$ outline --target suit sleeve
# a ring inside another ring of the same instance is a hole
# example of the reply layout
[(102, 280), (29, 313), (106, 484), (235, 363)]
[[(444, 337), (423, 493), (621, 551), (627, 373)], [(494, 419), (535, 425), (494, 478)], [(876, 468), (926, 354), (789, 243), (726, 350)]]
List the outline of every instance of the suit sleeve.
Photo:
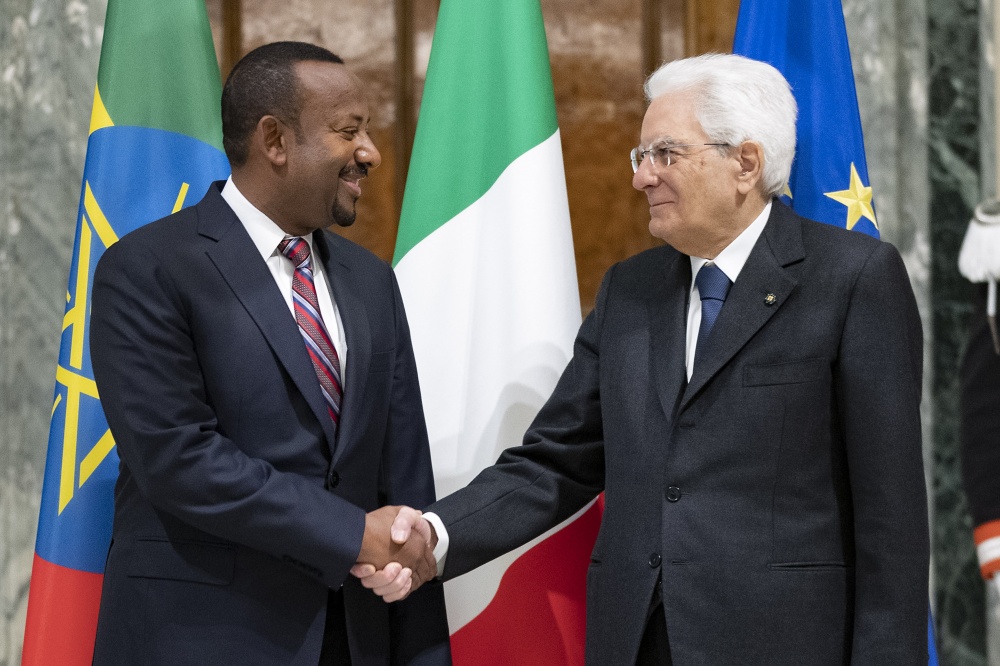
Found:
[(250, 457), (220, 431), (205, 387), (187, 313), (188, 301), (154, 251), (139, 243), (119, 243), (109, 248), (99, 264), (94, 277), (90, 336), (93, 367), (104, 410), (121, 458), (142, 495), (156, 507), (205, 532), (261, 550), (293, 564), (335, 589), (343, 583), (360, 549), (366, 512), (325, 490), (321, 483), (278, 470), (266, 461)]
[[(396, 350), (393, 369), (391, 401), (382, 461), (380, 505), (404, 505), (421, 508), (435, 501), (435, 490), (429, 445), (414, 354), (404, 308), (394, 274), (392, 280), (396, 333)], [(451, 664), (449, 632), (441, 581), (434, 580), (424, 585), (405, 600), (389, 605), (393, 662), (415, 666)]]
[(855, 603), (852, 664), (908, 665), (926, 663), (929, 557), (927, 505), (921, 446), (922, 328), (915, 300), (901, 257), (891, 245), (881, 242), (865, 261), (851, 294), (837, 362), (834, 368), (836, 397), (846, 450), (854, 515), (855, 570)]
[(543, 406), (525, 434), (522, 445), (505, 450), (494, 465), (481, 472), (471, 483), (428, 508), (440, 517), (448, 530), (450, 541), (443, 579), (454, 578), (522, 545), (568, 518), (603, 490), (605, 477), (603, 428), (600, 400), (600, 334), (613, 268), (604, 279), (595, 307), (582, 324), (575, 341), (573, 356), (560, 378), (553, 393)]
[(989, 579), (1000, 570), (1000, 356), (994, 351), (992, 338), (985, 315), (985, 303), (980, 299), (977, 304), (978, 314), (971, 329), (968, 346), (959, 371), (960, 387), (960, 445), (963, 484), (975, 527), (973, 534), (982, 577)]

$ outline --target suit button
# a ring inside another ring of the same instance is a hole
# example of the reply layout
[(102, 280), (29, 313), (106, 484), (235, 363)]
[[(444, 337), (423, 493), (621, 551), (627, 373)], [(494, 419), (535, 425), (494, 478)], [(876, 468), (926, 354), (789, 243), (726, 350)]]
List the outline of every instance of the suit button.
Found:
[(331, 470), (328, 476), (327, 482), (328, 488), (334, 488), (338, 485), (340, 480), (339, 475), (335, 470)]
[(659, 566), (661, 562), (661, 556), (657, 553), (652, 553), (649, 557), (648, 563), (651, 568), (655, 568)]
[(667, 490), (666, 495), (666, 499), (671, 502), (677, 502), (681, 497), (681, 488), (674, 486), (670, 486)]

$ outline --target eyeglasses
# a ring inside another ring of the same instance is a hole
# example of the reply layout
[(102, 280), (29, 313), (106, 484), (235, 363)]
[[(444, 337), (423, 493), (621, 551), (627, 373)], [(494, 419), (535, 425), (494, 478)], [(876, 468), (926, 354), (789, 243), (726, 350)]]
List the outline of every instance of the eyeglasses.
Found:
[(630, 153), (631, 164), (634, 173), (638, 171), (639, 167), (648, 154), (654, 165), (662, 167), (669, 167), (674, 161), (677, 155), (682, 153), (674, 153), (675, 150), (682, 148), (706, 146), (725, 147), (729, 145), (725, 143), (706, 143), (702, 144), (657, 144), (645, 149), (640, 146), (633, 148)]

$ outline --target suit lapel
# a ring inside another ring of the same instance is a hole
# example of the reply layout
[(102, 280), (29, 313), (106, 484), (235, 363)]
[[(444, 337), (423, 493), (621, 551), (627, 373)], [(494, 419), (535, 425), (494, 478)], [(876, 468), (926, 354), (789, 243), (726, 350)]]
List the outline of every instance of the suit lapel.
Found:
[(357, 276), (353, 275), (350, 267), (343, 259), (343, 254), (337, 252), (337, 245), (344, 241), (330, 233), (319, 231), (313, 235), (314, 242), (324, 266), (333, 296), (341, 316), (348, 350), (338, 437), (338, 445), (334, 453), (334, 464), (352, 441), (359, 415), (371, 358), (371, 333), (365, 305), (351, 287)]
[(687, 305), (691, 279), (690, 262), (689, 257), (672, 250), (651, 292), (648, 303), (650, 319), (650, 355), (657, 392), (664, 412), (668, 419), (672, 419), (677, 402), (686, 381), (685, 357), (686, 337)]
[(334, 446), (335, 432), (314, 370), (297, 326), (269, 270), (236, 215), (221, 196), (214, 184), (203, 201), (198, 204), (199, 233), (217, 242), (206, 251), (208, 255), (257, 326), (320, 422), (331, 450)]
[(680, 409), (684, 409), (720, 369), (728, 363), (783, 305), (798, 283), (786, 267), (803, 259), (805, 255), (799, 218), (776, 199), (773, 205), (770, 218), (733, 286), (714, 326), (706, 346), (696, 359), (694, 372), (681, 399)]

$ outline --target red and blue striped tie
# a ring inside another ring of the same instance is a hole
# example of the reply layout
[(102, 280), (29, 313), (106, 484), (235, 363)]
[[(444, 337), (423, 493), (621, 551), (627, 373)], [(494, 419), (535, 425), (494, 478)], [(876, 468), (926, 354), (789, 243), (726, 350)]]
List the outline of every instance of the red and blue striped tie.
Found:
[(278, 247), (279, 251), (292, 262), (295, 267), (292, 280), (294, 313), (303, 340), (320, 383), (323, 395), (335, 427), (339, 424), (340, 407), (342, 398), (342, 387), (340, 362), (335, 348), (325, 326), (320, 312), (311, 265), (311, 255), (309, 245), (302, 237), (291, 237), (283, 240)]

